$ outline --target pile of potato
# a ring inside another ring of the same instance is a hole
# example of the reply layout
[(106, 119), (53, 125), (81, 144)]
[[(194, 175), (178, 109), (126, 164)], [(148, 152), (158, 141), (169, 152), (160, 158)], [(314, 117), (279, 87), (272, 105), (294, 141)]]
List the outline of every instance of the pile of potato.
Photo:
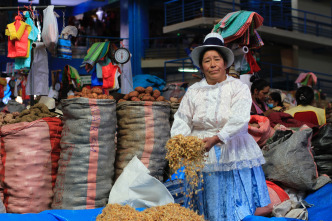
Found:
[(90, 98), (95, 99), (114, 99), (114, 97), (110, 95), (103, 94), (103, 90), (101, 88), (95, 87), (91, 89), (86, 88), (88, 87), (83, 87), (81, 92), (74, 92), (74, 95), (69, 95), (67, 99), (75, 98), (80, 97)]
[(11, 113), (0, 112), (0, 126), (8, 124), (16, 123), (15, 119), (19, 116), (19, 112), (15, 112)]
[(50, 112), (48, 108), (45, 104), (41, 103), (38, 103), (28, 109), (24, 110), (23, 110), (15, 120), (16, 122), (14, 123), (25, 122), (31, 122), (42, 118), (49, 117), (56, 117), (57, 115), (56, 113)]
[(22, 122), (30, 122), (46, 117), (53, 117), (57, 116), (57, 114), (50, 112), (48, 108), (45, 104), (39, 103), (37, 103), (29, 109), (24, 109), (21, 113), (17, 112), (9, 113), (0, 112), (0, 126), (10, 124)]
[(145, 87), (136, 87), (134, 91), (130, 92), (130, 93), (125, 95), (123, 98), (118, 101), (118, 103), (126, 101), (165, 101), (165, 99), (162, 95), (161, 97), (161, 92), (158, 90), (153, 90), (153, 88), (151, 87), (143, 88)]

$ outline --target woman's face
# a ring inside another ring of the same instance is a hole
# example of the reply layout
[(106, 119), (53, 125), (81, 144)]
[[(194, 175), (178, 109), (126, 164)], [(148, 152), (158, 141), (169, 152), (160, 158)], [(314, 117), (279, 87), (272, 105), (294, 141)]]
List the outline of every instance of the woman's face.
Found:
[(271, 106), (276, 107), (278, 104), (279, 103), (271, 98), (273, 97), (268, 96), (267, 103), (273, 105)]
[(206, 52), (205, 53), (202, 60), (201, 69), (203, 72), (205, 76), (207, 83), (211, 85), (224, 81), (226, 78), (226, 64), (224, 60), (220, 54), (215, 50), (210, 50)]
[(265, 102), (268, 97), (270, 87), (268, 86), (267, 86), (262, 89), (264, 90), (261, 90), (255, 89), (254, 93), (255, 97), (255, 99), (261, 101), (261, 102)]

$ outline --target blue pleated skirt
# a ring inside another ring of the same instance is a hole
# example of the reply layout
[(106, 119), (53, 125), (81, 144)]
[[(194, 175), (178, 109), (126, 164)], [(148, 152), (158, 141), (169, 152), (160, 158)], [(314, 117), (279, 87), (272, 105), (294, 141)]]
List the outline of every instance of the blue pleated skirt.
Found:
[(257, 207), (264, 207), (270, 203), (270, 199), (265, 179), (265, 176), (261, 166), (258, 167), (246, 168), (238, 170), (210, 172), (203, 172), (203, 176), (204, 182), (199, 184), (198, 189), (203, 189), (189, 199), (185, 199), (184, 207), (185, 206), (195, 210), (200, 214), (204, 214), (205, 219), (211, 221), (239, 221), (249, 215), (254, 215), (255, 211)]

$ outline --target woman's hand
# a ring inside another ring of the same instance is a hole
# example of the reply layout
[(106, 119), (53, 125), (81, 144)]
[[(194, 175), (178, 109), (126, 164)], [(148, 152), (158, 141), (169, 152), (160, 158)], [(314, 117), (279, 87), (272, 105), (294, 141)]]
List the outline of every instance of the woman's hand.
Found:
[(207, 152), (209, 152), (212, 147), (216, 144), (222, 142), (216, 134), (215, 136), (211, 137), (207, 137), (203, 139), (203, 141), (205, 144), (206, 153)]

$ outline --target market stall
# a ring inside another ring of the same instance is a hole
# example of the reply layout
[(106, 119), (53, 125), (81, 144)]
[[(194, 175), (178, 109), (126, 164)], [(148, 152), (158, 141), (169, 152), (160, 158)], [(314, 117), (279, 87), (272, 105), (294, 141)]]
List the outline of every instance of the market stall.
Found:
[[(43, 12), (43, 26), (42, 31), (34, 9), (29, 8), (22, 18), (19, 14), (6, 30), (8, 37), (8, 57), (15, 59), (15, 68), (29, 70), (10, 77), (26, 80), (25, 100), (30, 100), (29, 108), (14, 104), (1, 112), (0, 139), (0, 214), (0, 220), (111, 220), (115, 216), (118, 220), (132, 216), (130, 220), (147, 219), (153, 217), (156, 221), (165, 217), (181, 220), (204, 220), (201, 208), (192, 206), (195, 200), (201, 200), (201, 190), (202, 178), (197, 171), (203, 167), (205, 150), (202, 139), (195, 137), (171, 137), (171, 128), (184, 91), (175, 90), (178, 96), (172, 97), (171, 91), (161, 91), (165, 84), (158, 79), (150, 80), (153, 85), (138, 84), (128, 93), (119, 93), (122, 64), (130, 61), (131, 54), (121, 43), (105, 41), (92, 44), (81, 65), (89, 75), (81, 76), (79, 68), (67, 64), (60, 70), (54, 70), (49, 81), (48, 55), (71, 60), (70, 35), (78, 34), (73, 27), (64, 26), (59, 37), (54, 6), (48, 6)], [(310, 127), (295, 121), (297, 128), (290, 127), (285, 120), (280, 119), (278, 127), (273, 119), (262, 116), (252, 116), (247, 129), (261, 150), (267, 162), (263, 167), (271, 201), (268, 206), (257, 210), (254, 216), (247, 216), (244, 220), (302, 220), (307, 215), (309, 220), (322, 220), (330, 216), (328, 209), (331, 204), (331, 168), (329, 147), (332, 143), (330, 137), (331, 125), (327, 124), (321, 127)], [(241, 11), (228, 15), (215, 26), (213, 31), (224, 35), (225, 42), (235, 53), (234, 77), (239, 77), (243, 74), (252, 74), (260, 70), (253, 51), (264, 45), (255, 29), (262, 25), (262, 17), (256, 13)], [(291, 200), (298, 203), (296, 208), (291, 207), (282, 215), (275, 206), (284, 205)], [(182, 172), (177, 170), (182, 166), (186, 166)], [(239, 19), (243, 23), (231, 23)], [(186, 157), (186, 164), (180, 161)], [(6, 85), (0, 80), (1, 87)], [(295, 211), (300, 215), (295, 218)], [(114, 202), (121, 202), (121, 206)]]

